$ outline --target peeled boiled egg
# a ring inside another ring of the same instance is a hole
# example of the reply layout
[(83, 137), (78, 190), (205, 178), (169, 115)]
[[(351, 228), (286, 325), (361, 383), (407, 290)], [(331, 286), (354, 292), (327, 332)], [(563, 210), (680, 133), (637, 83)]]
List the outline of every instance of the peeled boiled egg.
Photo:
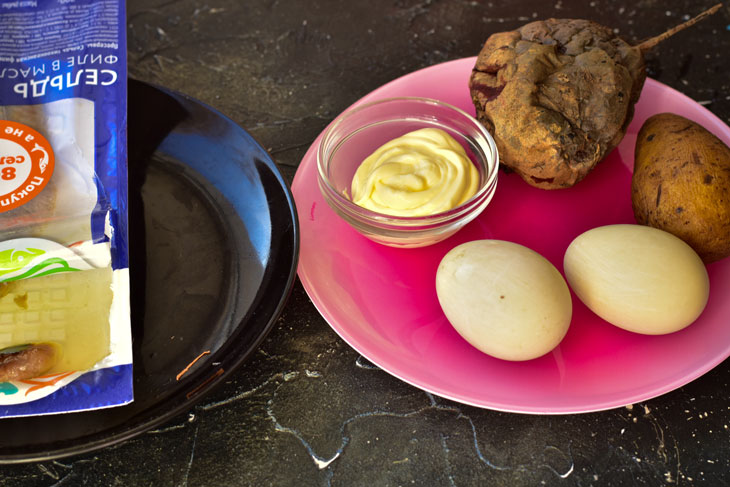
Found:
[(653, 335), (670, 333), (682, 329), (695, 321), (705, 308), (709, 294), (709, 281), (706, 269), (701, 259), (689, 245), (668, 232), (642, 225), (620, 224), (594, 228), (578, 236), (569, 246), (564, 257), (564, 271), (569, 284), (581, 301), (601, 318), (621, 328), (634, 332)]
[(515, 243), (496, 240), (478, 240), (462, 244), (449, 251), (440, 262), (436, 277), (436, 289), (439, 302), (448, 320), (458, 333), (476, 348), (487, 354), (502, 359), (516, 361), (530, 360), (545, 354), (558, 345), (568, 331), (572, 314), (572, 304), (569, 290), (559, 271), (547, 260), (535, 251)]

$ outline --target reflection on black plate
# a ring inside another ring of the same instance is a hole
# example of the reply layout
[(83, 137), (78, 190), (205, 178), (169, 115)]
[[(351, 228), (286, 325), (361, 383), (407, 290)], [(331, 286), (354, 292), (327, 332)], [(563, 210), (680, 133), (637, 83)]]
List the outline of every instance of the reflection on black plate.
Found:
[[(295, 278), (298, 250), (298, 228), (292, 196), (269, 155), (245, 131), (218, 113), (185, 96), (129, 80), (130, 274), (131, 278), (135, 400), (131, 405), (83, 413), (0, 420), (0, 463), (50, 459), (94, 450), (128, 439), (185, 411), (251, 355), (278, 318)], [(211, 351), (192, 366), (178, 381), (176, 377), (199, 354)]]

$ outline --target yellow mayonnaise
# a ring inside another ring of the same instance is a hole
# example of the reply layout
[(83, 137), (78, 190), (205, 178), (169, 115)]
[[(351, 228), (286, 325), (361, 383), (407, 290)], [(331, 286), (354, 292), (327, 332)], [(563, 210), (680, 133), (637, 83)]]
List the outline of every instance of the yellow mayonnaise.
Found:
[(353, 177), (351, 191), (353, 202), (370, 210), (394, 216), (427, 216), (452, 209), (467, 201), (476, 193), (479, 183), (479, 173), (461, 145), (445, 131), (433, 128), (424, 128), (409, 133), (385, 143), (363, 161)]

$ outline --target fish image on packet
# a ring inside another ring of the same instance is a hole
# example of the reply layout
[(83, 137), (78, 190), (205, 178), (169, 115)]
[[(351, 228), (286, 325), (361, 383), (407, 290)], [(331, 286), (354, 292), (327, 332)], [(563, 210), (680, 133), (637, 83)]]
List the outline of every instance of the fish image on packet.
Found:
[(124, 1), (110, 0), (76, 0), (68, 3), (54, 0), (6, 1), (0, 5), (0, 208), (0, 418), (65, 413), (124, 405), (133, 401), (130, 310), (127, 205), (127, 81)]

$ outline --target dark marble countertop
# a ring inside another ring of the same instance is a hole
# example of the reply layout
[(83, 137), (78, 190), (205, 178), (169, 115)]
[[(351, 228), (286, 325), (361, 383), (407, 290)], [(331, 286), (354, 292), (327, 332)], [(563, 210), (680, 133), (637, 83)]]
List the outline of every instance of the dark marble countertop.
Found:
[[(305, 485), (320, 486), (458, 486), (721, 485), (730, 483), (730, 399), (728, 395), (729, 360), (692, 382), (659, 398), (608, 411), (575, 415), (545, 416), (504, 413), (459, 404), (416, 389), (372, 365), (340, 339), (319, 314), (298, 282), (280, 319), (253, 359), (184, 415), (129, 441), (91, 453), (59, 460), (0, 467), (0, 486), (142, 485), (163, 486)], [(129, 73), (133, 77), (184, 92), (222, 111), (250, 132), (272, 154), (289, 184), (303, 155), (318, 134), (341, 111), (366, 93), (404, 74), (448, 60), (476, 55), (490, 33), (514, 28), (533, 19), (554, 17), (591, 19), (610, 26), (628, 40), (641, 40), (659, 33), (712, 5), (685, 0), (627, 2), (610, 0), (570, 1), (375, 0), (363, 3), (344, 0), (162, 0), (152, 1), (128, 0)], [(648, 75), (698, 101), (728, 124), (730, 120), (730, 5), (715, 15), (660, 45), (647, 56)]]

